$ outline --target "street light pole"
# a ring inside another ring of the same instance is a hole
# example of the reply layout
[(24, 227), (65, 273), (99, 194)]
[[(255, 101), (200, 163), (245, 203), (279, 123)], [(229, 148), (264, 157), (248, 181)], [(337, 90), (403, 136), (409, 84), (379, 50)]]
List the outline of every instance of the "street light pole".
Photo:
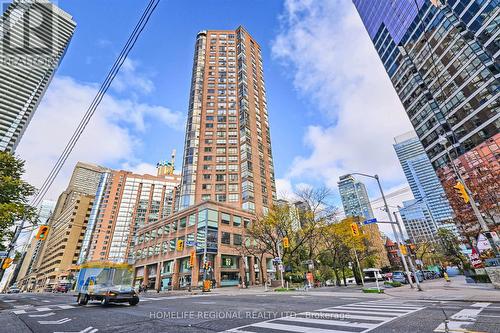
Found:
[[(404, 255), (399, 247), (399, 242), (396, 230), (395, 229), (391, 214), (381, 185), (378, 175), (376, 175), (372, 178), (375, 178), (377, 182), (384, 204), (386, 212), (388, 215), (390, 223), (391, 221), (391, 226), (398, 245), (398, 253), (399, 253), (409, 281), (411, 288), (415, 288), (412, 282), (410, 272)], [(403, 234), (401, 234), (402, 240), (403, 243), (404, 241), (403, 237), (404, 238)]]
[(370, 175), (362, 173), (351, 173), (348, 175), (358, 175), (375, 179), (376, 180), (383, 200), (386, 212), (387, 212), (394, 236), (398, 245), (398, 249), (397, 250), (399, 254), (403, 264), (406, 274), (410, 277), (409, 280), (409, 284), (413, 290), (414, 286), (411, 280), (410, 273), (405, 257), (401, 251), (399, 247), (399, 241), (397, 233), (395, 229), (393, 220), (392, 219), (386, 199), (382, 188), (378, 175)]
[[(411, 270), (415, 277), (415, 281), (417, 285), (418, 291), (422, 291), (418, 277), (410, 255), (408, 255), (408, 259), (410, 266)], [(393, 212), (396, 222), (399, 231), (402, 238), (402, 243), (405, 247), (406, 246), (406, 242), (404, 241), (404, 237), (401, 225), (397, 216), (396, 212)], [(411, 276), (410, 279), (411, 281)]]

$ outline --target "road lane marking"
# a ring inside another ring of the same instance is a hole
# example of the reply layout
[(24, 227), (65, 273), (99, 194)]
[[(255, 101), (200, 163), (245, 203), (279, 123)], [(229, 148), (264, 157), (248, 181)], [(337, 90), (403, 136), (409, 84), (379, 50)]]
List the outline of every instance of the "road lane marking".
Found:
[(48, 312), (50, 313), (40, 314), (29, 315), (29, 317), (46, 317), (56, 314), (53, 312)]
[(56, 333), (94, 333), (98, 331), (98, 329), (94, 328), (91, 326), (80, 331), (62, 332), (53, 332)]
[(295, 315), (276, 318), (264, 321), (246, 325), (227, 330), (225, 332), (239, 333), (265, 329), (291, 332), (304, 333), (364, 333), (372, 330), (391, 321), (421, 310), (426, 307), (408, 306), (397, 311), (393, 311), (394, 305), (385, 306), (367, 301), (344, 305), (335, 306), (308, 312), (299, 313)]
[(35, 310), (40, 312), (47, 311), (51, 311), (51, 308), (45, 307), (38, 307), (40, 308), (35, 308)]
[(468, 308), (460, 311), (451, 316), (449, 321), (447, 320), (439, 325), (433, 332), (462, 332), (467, 331), (466, 327), (472, 325), (477, 319), (477, 317), (481, 315), (479, 314), (491, 303), (480, 302), (470, 305), (473, 309)]
[(72, 319), (66, 317), (59, 320), (47, 321), (38, 321), (39, 324), (44, 325), (58, 325), (63, 324), (72, 320)]
[(3, 302), (8, 303), (17, 302), (17, 300), (3, 300)]
[(471, 307), (475, 307), (484, 308), (490, 305), (491, 305), (491, 303), (483, 302), (477, 302), (479, 303), (475, 303), (471, 305)]

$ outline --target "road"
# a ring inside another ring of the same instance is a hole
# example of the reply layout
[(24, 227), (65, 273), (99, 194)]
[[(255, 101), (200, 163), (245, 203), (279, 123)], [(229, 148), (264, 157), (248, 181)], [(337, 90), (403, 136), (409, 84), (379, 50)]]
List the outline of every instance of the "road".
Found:
[(90, 303), (84, 307), (76, 305), (75, 296), (56, 294), (18, 294), (0, 295), (0, 332), (12, 333), (35, 332), (81, 332), (85, 333), (116, 332), (225, 332), (242, 333), (246, 332), (267, 333), (300, 332), (304, 333), (391, 332), (445, 332), (445, 312), (451, 332), (500, 332), (500, 303), (405, 300), (376, 295), (370, 296), (337, 293), (333, 298), (331, 293), (277, 293), (269, 292), (253, 294), (211, 294), (174, 296), (162, 294), (153, 294), (142, 297), (140, 303), (136, 307), (121, 304), (104, 307), (98, 303)]

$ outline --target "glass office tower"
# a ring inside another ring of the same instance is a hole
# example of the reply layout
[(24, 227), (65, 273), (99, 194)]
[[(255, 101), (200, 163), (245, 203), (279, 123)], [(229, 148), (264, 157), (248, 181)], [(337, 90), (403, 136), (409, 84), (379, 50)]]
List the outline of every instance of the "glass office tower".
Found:
[(16, 0), (11, 3), (0, 2), (0, 6), (3, 13), (0, 19), (0, 151), (14, 151), (40, 102), (57, 68), (65, 53), (74, 32), (76, 24), (70, 15), (47, 0), (31, 1), (22, 1)]
[(395, 137), (395, 144), (393, 145), (415, 199), (403, 202), (404, 207), (401, 210), (401, 215), (407, 231), (412, 228), (410, 221), (417, 221), (414, 223), (417, 230), (413, 232), (409, 232), (411, 237), (421, 231), (425, 231), (426, 237), (423, 239), (430, 239), (426, 235), (434, 236), (438, 228), (446, 228), (458, 235), (458, 231), (455, 225), (450, 223), (453, 219), (453, 214), (452, 209), (446, 197), (445, 192), (428, 157), (425, 153), (424, 149), (418, 138), (414, 132), (409, 132)]
[[(490, 192), (499, 192), (498, 181), (491, 181), (490, 175), (497, 171), (500, 139), (499, 128), (499, 108), (500, 94), (498, 58), (500, 54), (499, 20), (500, 0), (397, 0), (353, 0), (362, 20), (425, 151), (443, 184), (452, 183), (453, 173), (450, 168), (446, 148), (465, 179), (474, 178), (469, 187), (476, 186), (481, 189), (487, 181)], [(472, 222), (474, 214), (462, 215), (463, 211), (470, 211), (470, 206), (452, 203), (453, 208), (463, 223)], [(446, 185), (445, 189), (451, 202), (457, 196)], [(488, 167), (489, 173), (477, 174), (480, 166)], [(439, 136), (444, 136), (449, 143), (446, 147), (439, 142)], [(477, 202), (491, 199), (478, 194)], [(487, 207), (483, 205), (480, 209), (486, 214)], [(497, 217), (492, 216), (489, 222), (493, 224)]]

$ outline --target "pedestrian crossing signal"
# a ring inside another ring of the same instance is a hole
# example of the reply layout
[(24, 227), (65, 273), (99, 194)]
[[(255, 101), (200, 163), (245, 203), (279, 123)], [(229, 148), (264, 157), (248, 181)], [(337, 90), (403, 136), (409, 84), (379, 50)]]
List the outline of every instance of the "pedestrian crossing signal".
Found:
[(177, 251), (182, 251), (184, 247), (184, 241), (182, 240), (177, 240), (177, 245), (176, 247)]
[(350, 225), (352, 234), (355, 238), (356, 237), (360, 235), (359, 227), (358, 227), (357, 223), (351, 223)]
[(48, 230), (49, 232), (49, 227), (45, 225), (44, 226), (40, 226), (40, 227), (36, 235), (36, 239), (39, 240), (43, 241), (44, 240), (47, 238)]

